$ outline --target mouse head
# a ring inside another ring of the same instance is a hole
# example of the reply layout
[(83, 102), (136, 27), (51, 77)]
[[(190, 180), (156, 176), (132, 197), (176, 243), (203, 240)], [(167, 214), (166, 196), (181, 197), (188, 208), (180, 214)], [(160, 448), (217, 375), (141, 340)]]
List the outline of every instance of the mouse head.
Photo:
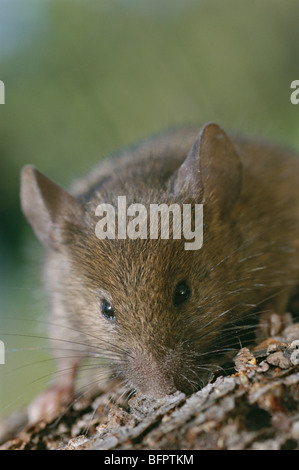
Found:
[[(217, 124), (207, 124), (201, 131), (186, 158), (166, 182), (167, 190), (161, 190), (161, 202), (204, 203), (204, 237), (202, 250), (186, 252), (183, 240), (140, 239), (134, 240), (98, 240), (94, 233), (96, 218), (90, 212), (92, 205), (83, 203), (30, 166), (24, 168), (22, 174), (21, 199), (23, 211), (41, 242), (52, 251), (68, 259), (62, 276), (56, 271), (53, 288), (63, 292), (63, 301), (66, 311), (71, 311), (81, 331), (90, 331), (91, 325), (93, 334), (88, 336), (94, 348), (102, 348), (103, 353), (115, 363), (114, 372), (124, 378), (129, 386), (151, 396), (159, 396), (178, 390), (188, 392), (195, 389), (208, 378), (211, 368), (207, 366), (209, 349), (214, 348), (224, 316), (231, 306), (227, 297), (224, 305), (219, 292), (215, 298), (215, 290), (226, 273), (225, 263), (218, 269), (213, 269), (234, 245), (227, 231), (230, 216), (240, 196), (242, 184), (242, 173), (241, 162), (230, 140)], [(148, 193), (144, 200), (149, 200), (152, 188), (148, 188)], [(220, 227), (215, 231), (215, 222)], [(159, 188), (155, 188), (155, 194), (159, 193)]]

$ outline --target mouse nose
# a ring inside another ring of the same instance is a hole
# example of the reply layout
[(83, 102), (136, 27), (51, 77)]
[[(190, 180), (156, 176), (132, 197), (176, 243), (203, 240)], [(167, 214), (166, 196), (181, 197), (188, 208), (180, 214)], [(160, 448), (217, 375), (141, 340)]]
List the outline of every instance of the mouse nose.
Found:
[(179, 389), (176, 386), (178, 370), (178, 357), (174, 350), (169, 350), (161, 356), (161, 357), (139, 351), (131, 354), (129, 369), (127, 376), (129, 376), (129, 381), (133, 387), (143, 394), (155, 398), (160, 398), (166, 395), (173, 393)]

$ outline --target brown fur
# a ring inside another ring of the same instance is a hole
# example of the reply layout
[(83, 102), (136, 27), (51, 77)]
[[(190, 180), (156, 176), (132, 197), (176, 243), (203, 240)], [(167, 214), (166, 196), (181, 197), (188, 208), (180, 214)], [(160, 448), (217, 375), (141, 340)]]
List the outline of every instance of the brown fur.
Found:
[[(295, 154), (279, 147), (241, 138), (230, 140), (216, 124), (207, 124), (197, 138), (197, 130), (184, 129), (151, 140), (102, 163), (85, 178), (76, 182), (71, 191), (74, 197), (55, 185), (31, 167), (23, 169), (22, 186), (22, 203), (24, 212), (38, 236), (47, 247), (45, 278), (51, 304), (51, 321), (57, 326), (52, 327), (53, 351), (57, 356), (59, 369), (67, 368), (70, 372), (58, 377), (53, 390), (60, 390), (55, 396), (61, 400), (61, 391), (67, 389), (71, 394), (75, 368), (86, 353), (103, 355), (111, 365), (112, 372), (126, 381), (128, 387), (154, 397), (180, 390), (189, 393), (205, 383), (219, 364), (218, 352), (227, 348), (240, 330), (233, 329), (243, 320), (247, 323), (253, 311), (285, 312), (289, 298), (299, 279), (299, 159)], [(95, 225), (98, 219), (94, 214), (97, 205), (105, 201), (117, 207), (118, 195), (127, 195), (127, 205), (141, 201), (146, 207), (151, 203), (204, 203), (204, 246), (198, 251), (185, 251), (183, 240), (99, 240), (95, 235)], [(180, 280), (186, 280), (191, 288), (191, 297), (179, 307), (173, 305), (173, 291)], [(101, 298), (113, 303), (117, 318), (114, 323), (106, 319), (100, 313)], [(34, 418), (45, 412), (45, 402), (39, 401), (33, 413)]]

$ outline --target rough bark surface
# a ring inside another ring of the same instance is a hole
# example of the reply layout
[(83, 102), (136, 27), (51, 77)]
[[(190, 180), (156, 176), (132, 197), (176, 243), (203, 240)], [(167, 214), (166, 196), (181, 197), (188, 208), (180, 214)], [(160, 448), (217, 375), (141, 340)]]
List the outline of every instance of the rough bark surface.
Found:
[[(228, 376), (221, 376), (190, 397), (178, 392), (159, 401), (146, 399), (137, 395), (127, 403), (112, 403), (109, 391), (103, 391), (97, 395), (81, 398), (61, 414), (60, 419), (51, 423), (41, 422), (33, 426), (26, 426), (26, 418), (24, 414), (13, 415), (0, 425), (0, 435), (2, 430), (2, 450), (20, 450), (55, 449), (68, 450), (91, 449), (115, 450), (119, 449), (184, 450), (211, 449), (299, 449), (299, 322), (286, 328), (281, 336), (269, 339), (250, 349), (242, 348), (234, 360), (234, 373)], [(19, 426), (23, 426), (22, 430), (16, 431)]]

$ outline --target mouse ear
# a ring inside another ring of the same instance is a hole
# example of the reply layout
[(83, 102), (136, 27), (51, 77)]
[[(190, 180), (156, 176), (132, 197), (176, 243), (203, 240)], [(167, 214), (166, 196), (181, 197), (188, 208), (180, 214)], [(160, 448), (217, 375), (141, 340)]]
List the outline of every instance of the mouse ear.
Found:
[(208, 123), (203, 127), (196, 140), (187, 157), (180, 167), (178, 171), (174, 185), (174, 190), (176, 194), (180, 194), (193, 199), (200, 199), (204, 202), (209, 201), (214, 201), (219, 208), (221, 213), (225, 213), (231, 209), (238, 198), (242, 187), (242, 164), (232, 142), (221, 128), (216, 123)]
[(27, 165), (22, 169), (21, 176), (21, 204), (23, 212), (33, 229), (36, 235), (44, 245), (53, 247), (57, 246), (59, 228), (64, 220), (68, 219), (74, 222), (82, 211), (82, 207), (78, 200), (62, 188), (53, 182), (37, 170), (32, 165)]

